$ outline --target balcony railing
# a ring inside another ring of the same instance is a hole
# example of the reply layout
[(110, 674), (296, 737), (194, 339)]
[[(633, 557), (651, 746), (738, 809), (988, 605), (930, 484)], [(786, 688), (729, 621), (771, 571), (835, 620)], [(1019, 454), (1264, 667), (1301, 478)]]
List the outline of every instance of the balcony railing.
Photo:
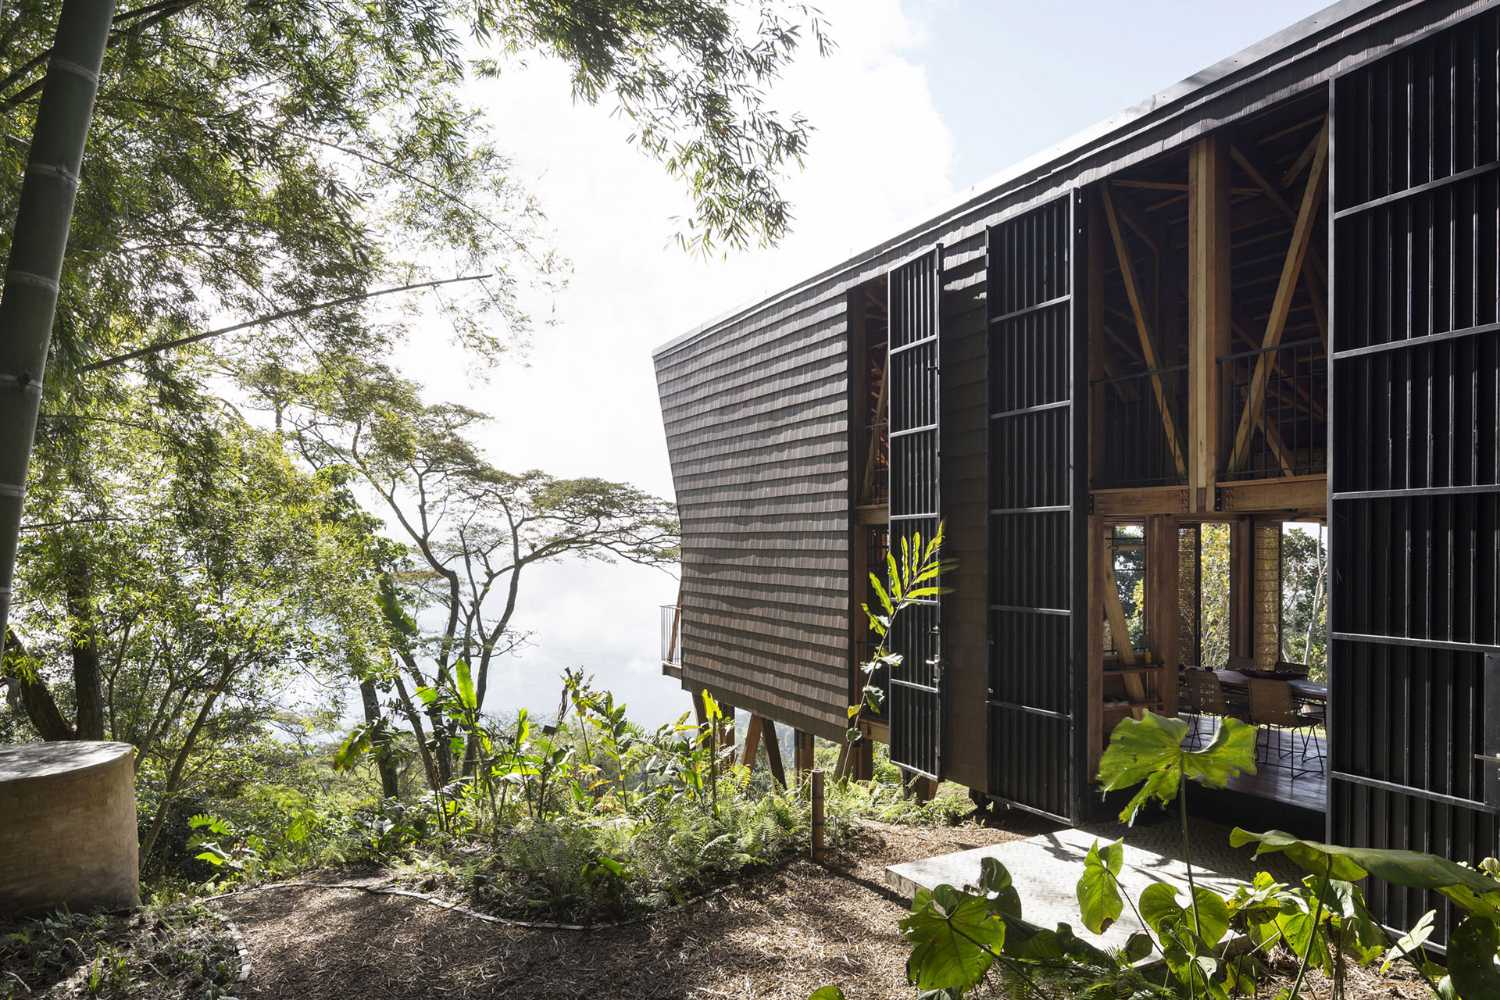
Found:
[(682, 663), (681, 607), (675, 604), (660, 606), (660, 638), (661, 660), (664, 673), (680, 675)]
[[(1326, 351), (1319, 339), (1309, 339), (1221, 356), (1219, 362), (1224, 388), (1224, 423), (1226, 464), (1220, 476), (1224, 479), (1255, 479), (1326, 472), (1328, 367)], [(1251, 412), (1242, 446), (1236, 454), (1235, 445), (1246, 419), (1246, 405), (1256, 391), (1259, 382), (1261, 400)]]
[(1094, 482), (1100, 487), (1172, 485), (1186, 482), (1187, 440), (1187, 365), (1131, 373), (1094, 382), (1095, 396), (1103, 410)]

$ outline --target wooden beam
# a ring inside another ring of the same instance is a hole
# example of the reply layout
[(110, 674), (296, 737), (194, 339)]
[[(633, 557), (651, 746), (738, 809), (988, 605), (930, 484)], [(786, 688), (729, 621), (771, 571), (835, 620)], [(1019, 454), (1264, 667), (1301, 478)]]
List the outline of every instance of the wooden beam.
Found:
[(1327, 477), (1322, 474), (1227, 482), (1218, 484), (1219, 503), (1223, 511), (1232, 513), (1251, 512), (1324, 512), (1327, 505)]
[(1289, 477), (1295, 474), (1295, 457), (1286, 446), (1275, 425), (1263, 412), (1260, 421), (1260, 426), (1269, 447), (1282, 470), (1283, 476)]
[(1286, 257), (1261, 346), (1264, 353), (1257, 358), (1245, 406), (1235, 436), (1228, 467), (1231, 472), (1241, 468), (1246, 458), (1252, 430), (1259, 421), (1264, 401), (1266, 386), (1274, 360), (1273, 356), (1284, 332), (1297, 277), (1301, 271), (1317, 216), (1326, 177), (1324, 168), (1327, 157), (1327, 125), (1325, 121), (1318, 150), (1315, 155), (1292, 234), (1291, 246)]
[[(1299, 379), (1293, 378), (1290, 381), (1297, 399), (1306, 411), (1321, 419), (1324, 411), (1322, 401), (1317, 397), (1308, 392)], [(1246, 346), (1253, 348), (1256, 342), (1251, 334), (1239, 323), (1235, 322), (1232, 327), (1236, 335)], [(1275, 363), (1277, 370), (1283, 370), (1282, 360), (1278, 354)]]
[(1087, 740), (1087, 775), (1090, 782), (1094, 781), (1104, 743), (1103, 698), (1103, 587), (1102, 574), (1097, 571), (1103, 546), (1103, 519), (1097, 516), (1089, 516), (1088, 521), (1087, 564), (1090, 569), (1087, 577), (1088, 605), (1085, 659), (1086, 668)]
[(1316, 154), (1320, 139), (1315, 133), (1300, 154), (1281, 176), (1279, 185), (1284, 189), (1289, 188)]
[(765, 746), (768, 764), (772, 776), (783, 788), (787, 787), (787, 777), (783, 763), (778, 736), (774, 721), (769, 718), (764, 718), (761, 725), (763, 741)]
[(1144, 516), (1154, 514), (1183, 514), (1189, 512), (1188, 488), (1181, 486), (1164, 486), (1092, 490), (1091, 494), (1094, 514), (1103, 517), (1117, 517)]
[(1195, 142), (1190, 151), (1189, 170), (1188, 256), (1189, 428), (1189, 501), (1194, 512), (1212, 510), (1214, 485), (1220, 465), (1223, 432), (1221, 426), (1223, 383), (1218, 357), (1229, 353), (1232, 342), (1230, 172), (1222, 138), (1211, 135)]
[(742, 764), (753, 769), (762, 736), (763, 720), (761, 716), (752, 713), (749, 720), (743, 746)]
[(1122, 278), (1131, 307), (1144, 361), (1148, 369), (1167, 441), (1178, 475), (1186, 476), (1186, 465), (1176, 428), (1159, 371), (1161, 365), (1153, 345), (1126, 244), (1121, 230), (1118, 216), (1107, 183), (1102, 188), (1106, 220), (1114, 243)]
[[(1308, 246), (1300, 272), (1325, 353), (1328, 347), (1325, 280), (1329, 269), (1317, 247)], [(1299, 214), (1286, 200), (1279, 189), (1273, 186), (1238, 148), (1231, 147), (1231, 156), (1276, 207), (1286, 216), (1295, 222)], [(1326, 142), (1326, 133), (1320, 131), (1308, 146), (1307, 155), (1315, 157), (1318, 147)]]

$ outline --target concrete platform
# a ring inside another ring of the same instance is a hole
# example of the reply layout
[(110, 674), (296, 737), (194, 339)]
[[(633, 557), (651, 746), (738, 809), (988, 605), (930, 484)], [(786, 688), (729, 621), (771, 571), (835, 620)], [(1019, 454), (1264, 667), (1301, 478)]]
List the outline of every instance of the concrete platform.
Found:
[[(978, 882), (982, 858), (995, 857), (1010, 871), (1022, 902), (1022, 915), (1027, 921), (1048, 928), (1067, 922), (1080, 937), (1103, 946), (1122, 948), (1130, 934), (1143, 929), (1128, 902), (1119, 920), (1102, 935), (1091, 935), (1081, 924), (1075, 886), (1082, 872), (1084, 859), (1095, 840), (1106, 844), (1112, 837), (1080, 829), (1065, 829), (1020, 840), (1016, 840), (887, 867), (884, 878), (892, 888), (910, 898), (920, 886), (929, 890), (942, 883), (970, 889)], [(1131, 844), (1127, 834), (1120, 880), (1125, 894), (1134, 902), (1151, 882), (1169, 882), (1179, 887), (1179, 902), (1187, 903), (1186, 866), (1180, 861)], [(1193, 868), (1195, 882), (1221, 892), (1230, 892), (1242, 880), (1203, 868), (1196, 861)]]

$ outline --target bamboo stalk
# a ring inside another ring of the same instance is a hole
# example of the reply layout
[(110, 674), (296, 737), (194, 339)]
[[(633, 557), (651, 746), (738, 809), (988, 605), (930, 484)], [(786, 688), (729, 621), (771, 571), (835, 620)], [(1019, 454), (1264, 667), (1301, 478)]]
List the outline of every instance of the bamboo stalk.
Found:
[(4, 645), (27, 472), (40, 406), (44, 372), (56, 310), (61, 273), (102, 60), (109, 36), (114, 10), (114, 0), (64, 0), (39, 104), (36, 123), (20, 193), (10, 255), (0, 296), (0, 419), (0, 653)]

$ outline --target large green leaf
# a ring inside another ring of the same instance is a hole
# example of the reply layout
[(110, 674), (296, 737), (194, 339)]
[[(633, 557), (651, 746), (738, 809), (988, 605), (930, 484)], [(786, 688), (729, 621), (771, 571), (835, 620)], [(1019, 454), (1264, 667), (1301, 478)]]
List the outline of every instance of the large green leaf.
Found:
[(1123, 910), (1123, 900), (1118, 891), (1117, 879), (1123, 864), (1123, 844), (1117, 841), (1103, 847), (1095, 840), (1086, 856), (1083, 871), (1076, 885), (1076, 893), (1084, 926), (1093, 933), (1102, 933), (1118, 919)]
[(373, 737), (372, 727), (367, 724), (359, 724), (353, 729), (335, 752), (333, 761), (334, 769), (340, 771), (352, 768), (361, 756), (371, 750)]
[(1177, 889), (1168, 883), (1157, 882), (1145, 888), (1138, 899), (1138, 907), (1142, 919), (1159, 937), (1164, 938), (1178, 934), (1186, 912), (1176, 900)]
[(1308, 872), (1350, 882), (1357, 882), (1370, 875), (1399, 886), (1438, 891), (1468, 912), (1500, 923), (1500, 882), (1481, 872), (1438, 856), (1415, 851), (1352, 847), (1307, 841), (1277, 829), (1258, 834), (1235, 827), (1229, 841), (1237, 847), (1255, 843), (1255, 855), (1283, 853)]
[(1435, 930), (1435, 910), (1428, 910), (1411, 929), (1392, 945), (1384, 957), (1379, 970), (1381, 975), (1386, 975), (1395, 963), (1410, 956), (1417, 956), (1420, 950)]
[(808, 1000), (846, 1000), (845, 995), (841, 988), (836, 985), (829, 984), (819, 988), (809, 995)]
[(1500, 967), (1497, 963), (1497, 953), (1500, 949), (1500, 928), (1494, 921), (1470, 915), (1455, 928), (1448, 943), (1448, 957), (1449, 976), (1460, 997), (1466, 1000), (1489, 1000), (1500, 997)]
[(1008, 920), (1022, 917), (1021, 901), (1008, 870), (998, 859), (991, 857), (981, 859), (981, 874), (978, 887), (989, 896), (991, 909)]
[(465, 659), (458, 659), (455, 664), (457, 691), (461, 705), (470, 712), (476, 712), (478, 708), (477, 693), (470, 666)]
[(1228, 931), (1231, 920), (1230, 910), (1225, 900), (1215, 892), (1203, 886), (1197, 886), (1193, 894), (1195, 909), (1189, 916), (1189, 926), (1198, 934), (1203, 945), (1208, 948), (1214, 948), (1221, 942)]
[(1152, 798), (1165, 805), (1175, 799), (1183, 776), (1211, 787), (1222, 787), (1233, 777), (1241, 773), (1254, 773), (1255, 728), (1231, 718), (1224, 719), (1212, 743), (1198, 751), (1185, 751), (1181, 745), (1189, 730), (1185, 721), (1146, 712), (1141, 719), (1125, 718), (1113, 730), (1109, 744), (1101, 758), (1098, 777), (1106, 792), (1140, 785), (1119, 816), (1123, 822), (1132, 823), (1139, 810)]
[(951, 886), (941, 885), (932, 891), (918, 890), (911, 911), (900, 923), (901, 932), (913, 948), (907, 965), (908, 981), (921, 989), (970, 989), (980, 981), (1004, 946), (1007, 925), (991, 910), (985, 898), (960, 892)]

